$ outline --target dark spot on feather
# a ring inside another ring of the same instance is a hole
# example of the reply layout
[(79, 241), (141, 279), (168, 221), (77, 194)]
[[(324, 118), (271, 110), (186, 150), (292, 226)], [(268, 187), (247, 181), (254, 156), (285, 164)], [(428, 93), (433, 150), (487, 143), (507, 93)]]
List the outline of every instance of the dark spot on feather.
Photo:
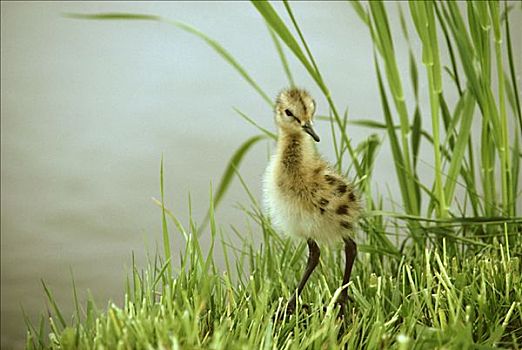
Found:
[(337, 208), (336, 213), (339, 215), (344, 215), (348, 213), (348, 206), (343, 204), (344, 205), (341, 205)]
[(325, 199), (326, 198), (321, 198), (319, 202), (320, 205), (323, 206), (323, 207), (328, 205), (329, 204), (329, 200)]
[(324, 208), (320, 207), (319, 206), (320, 213), (323, 214), (324, 214), (325, 210)]
[(340, 195), (344, 194), (345, 192), (346, 194), (347, 189), (347, 185), (345, 184), (340, 184), (337, 188), (337, 193)]
[(352, 229), (353, 225), (352, 227), (352, 224), (346, 221), (341, 221), (340, 224), (343, 228), (348, 229)]
[(314, 174), (318, 174), (323, 170), (323, 166), (320, 166), (315, 169), (314, 170)]
[(350, 191), (348, 195), (349, 200), (353, 202), (356, 200), (355, 194), (351, 191)]
[(330, 175), (325, 175), (325, 177), (324, 177), (327, 183), (331, 185), (335, 184), (337, 181), (338, 180), (334, 177)]

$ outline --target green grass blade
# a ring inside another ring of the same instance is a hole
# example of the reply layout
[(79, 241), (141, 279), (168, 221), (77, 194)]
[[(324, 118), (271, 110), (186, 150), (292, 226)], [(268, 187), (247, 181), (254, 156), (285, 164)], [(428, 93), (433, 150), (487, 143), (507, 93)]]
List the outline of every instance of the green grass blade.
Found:
[(495, 42), (495, 55), (497, 67), (498, 91), (498, 106), (499, 110), (498, 114), (499, 118), (501, 144), (499, 148), (501, 163), (502, 195), (503, 211), (511, 215), (515, 215), (513, 208), (514, 198), (511, 190), (512, 172), (509, 150), (509, 135), (507, 115), (505, 103), (505, 87), (502, 48), (502, 42), (503, 40), (501, 32), (500, 16), (499, 11), (500, 4), (496, 2), (488, 2), (490, 16), (485, 15), (486, 19), (491, 19)]
[(385, 70), (392, 94), (399, 110), (399, 114), (401, 118), (401, 124), (405, 129), (405, 133), (409, 132), (409, 124), (407, 121), (407, 114), (404, 110), (405, 108), (403, 91), (400, 77), (394, 52), (394, 47), (388, 20), (384, 6), (382, 1), (374, 1), (369, 3), (373, 26), (381, 44), (383, 49), (383, 57), (385, 65)]
[(416, 107), (414, 114), (412, 128), (411, 146), (412, 150), (413, 158), (413, 165), (414, 169), (416, 169), (419, 156), (422, 132), (422, 118), (418, 106)]
[(165, 258), (168, 262), (168, 270), (169, 278), (172, 278), (172, 267), (170, 263), (172, 257), (171, 252), (170, 240), (166, 218), (165, 204), (164, 195), (164, 167), (163, 154), (161, 158), (160, 169), (160, 188), (161, 198), (162, 220), (162, 224), (163, 246)]
[[(235, 152), (230, 159), (221, 178), (220, 182), (213, 197), (213, 201), (212, 206), (213, 209), (217, 208), (221, 200), (228, 189), (236, 171), (239, 167), (244, 157), (253, 146), (260, 141), (268, 138), (264, 135), (256, 135), (246, 140)], [(206, 215), (204, 220), (198, 231), (198, 234), (201, 233), (208, 223), (210, 218), (210, 207)]]
[(440, 6), (444, 18), (448, 26), (453, 37), (460, 56), (460, 61), (464, 63), (462, 66), (468, 81), (469, 86), (474, 95), (479, 103), (481, 109), (483, 112), (482, 99), (482, 89), (481, 89), (475, 68), (471, 63), (475, 61), (475, 51), (459, 10), (456, 5), (457, 4), (447, 3), (441, 3)]
[(160, 208), (164, 208), (166, 215), (170, 217), (172, 221), (175, 225), (178, 230), (178, 232), (182, 234), (186, 241), (187, 237), (187, 233), (185, 229), (182, 224), (174, 214), (174, 213), (162, 204), (161, 200), (159, 200), (153, 197), (152, 199), (153, 203), (157, 205)]
[(165, 271), (169, 270), (171, 265), (171, 258), (169, 257), (165, 262), (155, 278), (152, 284), (152, 290), (155, 290), (159, 282), (163, 279), (167, 281), (171, 278), (171, 275), (165, 276)]
[[(43, 333), (44, 331), (41, 326), (38, 332), (26, 313), (24, 308), (21, 305), (21, 311), (24, 321), (24, 322), (29, 333), (28, 340), (27, 338), (26, 344), (26, 348), (28, 348), (27, 346), (27, 342), (29, 342), (29, 340), (31, 345), (32, 345), (32, 349), (37, 349), (36, 342), (35, 344), (35, 339), (38, 340), (40, 349), (41, 348), (45, 348), (45, 342), (43, 338)], [(43, 316), (41, 319), (43, 320)], [(43, 322), (41, 322), (42, 326)]]
[(300, 28), (297, 23), (292, 10), (287, 0), (283, 0), (283, 3), (287, 12), (300, 39), (301, 43), (305, 50), (308, 57), (309, 62), (311, 62), (315, 74), (312, 75), (325, 94), (325, 95), (329, 95), (327, 92), (328, 90), (324, 82), (314, 58), (312, 53), (304, 37)]
[(451, 71), (447, 70), (449, 75), (451, 76), (453, 81), (454, 81), (458, 91), (460, 97), (463, 94), (461, 86), (460, 77), (457, 67), (456, 62), (453, 45), (452, 45), (446, 24), (442, 18), (439, 8), (439, 4), (435, 3), (434, 9), (437, 16), (438, 23), (439, 23), (443, 33), (448, 51), (451, 63)]
[(515, 141), (512, 150), (512, 158), (511, 163), (513, 180), (511, 184), (513, 186), (510, 190), (512, 194), (514, 199), (511, 205), (514, 213), (518, 213), (517, 208), (518, 201), (522, 195), (518, 190), (519, 186), (520, 176), (520, 159), (522, 156), (522, 151), (520, 147), (520, 140), (518, 134), (515, 134)]
[(382, 1), (373, 1), (369, 3), (372, 23), (371, 27), (374, 39), (374, 42), (378, 42), (381, 48), (380, 53), (383, 60), (387, 80), (395, 105), (398, 114), (401, 127), (400, 140), (401, 147), (394, 150), (401, 153), (401, 158), (403, 159), (402, 172), (404, 177), (400, 186), (404, 186), (408, 189), (400, 193), (408, 196), (403, 199), (407, 202), (406, 210), (411, 213), (419, 214), (419, 202), (416, 193), (418, 193), (417, 184), (417, 180), (413, 171), (409, 146), (410, 123), (406, 105), (400, 76), (394, 50), (388, 18)]
[[(209, 191), (209, 200), (210, 204), (209, 211), (209, 216), (210, 230), (211, 238), (210, 247), (207, 254), (207, 258), (205, 260), (204, 271), (207, 275), (211, 266), (215, 269), (213, 259), (213, 255), (215, 243), (215, 238), (217, 233), (217, 229), (215, 219), (215, 209), (213, 203), (214, 203), (213, 196), (213, 190), (211, 185)], [(212, 271), (213, 274), (216, 274), (216, 271)]]
[(67, 17), (79, 19), (102, 20), (148, 20), (162, 22), (174, 26), (198, 37), (207, 43), (211, 47), (227, 62), (247, 81), (270, 106), (273, 106), (273, 101), (247, 72), (225, 48), (215, 40), (191, 26), (182, 22), (168, 19), (158, 16), (129, 13), (108, 13), (86, 14), (78, 14), (66, 14)]
[(275, 35), (273, 30), (272, 28), (268, 26), (269, 33), (275, 46), (280, 60), (283, 66), (283, 68), (289, 82), (290, 86), (295, 86), (295, 83), (287, 60), (280, 42), (276, 35)]
[(51, 291), (49, 290), (47, 286), (43, 280), (41, 280), (41, 282), (48, 300), (50, 302), (55, 314), (57, 317), (63, 330), (67, 327), (67, 326), (66, 322), (53, 296)]
[(277, 140), (277, 135), (267, 129), (262, 127), (247, 115), (238, 109), (234, 107), (234, 111), (238, 113), (242, 118), (254, 126), (259, 130), (265, 134), (265, 135), (274, 140)]
[(370, 26), (370, 21), (369, 16), (366, 10), (364, 9), (359, 0), (352, 0), (354, 1), (349, 1), (352, 6), (362, 21), (368, 26)]
[(435, 162), (434, 166), (435, 176), (435, 187), (438, 204), (437, 208), (439, 217), (445, 217), (447, 214), (447, 207), (441, 175), (442, 171), (440, 148), (440, 95), (442, 87), (441, 78), (442, 80), (437, 36), (436, 32), (434, 14), (434, 2), (409, 2), (412, 17), (422, 42), (423, 52), (423, 62), (426, 67), (428, 77), (431, 115), (434, 146), (434, 154)]
[(395, 132), (387, 98), (386, 95), (383, 84), (380, 69), (377, 62), (377, 58), (374, 56), (375, 68), (377, 72), (379, 91), (387, 128), (387, 132), (390, 140), (396, 173), (400, 186), (400, 190), (402, 194), (404, 205), (409, 212), (409, 202), (408, 200), (409, 196), (408, 192), (409, 188), (406, 184), (407, 180), (405, 176), (404, 166), (404, 162), (398, 139)]
[(451, 203), (453, 196), (458, 175), (461, 171), (463, 160), (468, 142), (471, 132), (471, 125), (472, 125), (475, 102), (468, 92), (463, 96), (464, 100), (464, 107), (462, 112), (461, 123), (456, 144), (454, 148), (444, 188), (446, 200)]
[(312, 66), (306, 57), (292, 34), (268, 1), (251, 1), (252, 4), (262, 16), (265, 20), (301, 62), (310, 75), (315, 79), (317, 78), (317, 74)]
[(81, 317), (80, 306), (78, 298), (76, 286), (74, 276), (72, 270), (72, 268), (70, 268), (71, 279), (72, 283), (73, 291), (73, 298), (75, 310), (76, 320), (77, 325), (79, 325), (81, 322)]
[(506, 7), (505, 16), (505, 27), (507, 46), (507, 52), (509, 67), (511, 82), (511, 86), (513, 87), (515, 100), (516, 102), (516, 106), (515, 110), (518, 118), (518, 122), (520, 130), (520, 134), (522, 137), (522, 111), (521, 106), (518, 89), (518, 86), (516, 78), (516, 69), (514, 63), (513, 57), (514, 57), (512, 49), (511, 38), (511, 34), (509, 22), (509, 14)]
[(167, 23), (174, 25), (179, 28), (187, 32), (195, 35), (206, 42), (210, 46), (242, 76), (267, 103), (268, 105), (273, 106), (273, 101), (247, 72), (236, 60), (223, 46), (213, 39), (193, 27), (186, 24), (178, 21), (168, 20), (163, 20)]
[(258, 135), (250, 138), (245, 141), (235, 152), (229, 161), (226, 168), (224, 173), (221, 178), (220, 182), (216, 190), (214, 197), (214, 207), (217, 207), (226, 191), (232, 180), (235, 172), (239, 167), (244, 157), (248, 152), (250, 148), (260, 141), (266, 139), (267, 137), (263, 135)]
[(65, 17), (77, 19), (102, 20), (140, 20), (161, 21), (162, 19), (161, 17), (154, 15), (142, 14), (134, 13), (112, 12), (105, 13), (88, 14), (74, 13), (65, 13), (63, 14)]

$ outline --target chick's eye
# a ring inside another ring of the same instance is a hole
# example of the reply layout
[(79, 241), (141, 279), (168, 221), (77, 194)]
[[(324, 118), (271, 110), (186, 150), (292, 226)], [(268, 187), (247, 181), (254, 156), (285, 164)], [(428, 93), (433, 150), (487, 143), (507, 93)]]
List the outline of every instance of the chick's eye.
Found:
[(293, 114), (289, 109), (285, 109), (285, 114), (289, 117), (291, 117), (300, 124), (302, 122), (294, 115)]

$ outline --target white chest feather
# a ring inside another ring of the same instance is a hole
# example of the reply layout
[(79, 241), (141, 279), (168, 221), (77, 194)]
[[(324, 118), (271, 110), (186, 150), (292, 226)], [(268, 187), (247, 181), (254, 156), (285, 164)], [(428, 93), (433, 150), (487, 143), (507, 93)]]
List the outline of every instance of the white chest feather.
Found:
[(320, 214), (316, 212), (311, 212), (299, 202), (298, 198), (294, 197), (278, 188), (277, 180), (275, 170), (278, 160), (277, 155), (274, 155), (271, 160), (265, 172), (263, 182), (263, 199), (265, 211), (271, 219), (273, 225), (277, 230), (287, 234), (308, 238), (312, 238), (324, 241), (328, 241), (335, 238), (336, 235), (332, 236), (332, 233), (328, 223), (324, 221)]
[(291, 198), (285, 195), (278, 189), (277, 180), (275, 172), (275, 168), (277, 164), (277, 156), (274, 154), (265, 172), (263, 183), (263, 197), (265, 209), (270, 218), (275, 228), (286, 233), (297, 235), (303, 231), (307, 215), (303, 211), (299, 206), (292, 202)]

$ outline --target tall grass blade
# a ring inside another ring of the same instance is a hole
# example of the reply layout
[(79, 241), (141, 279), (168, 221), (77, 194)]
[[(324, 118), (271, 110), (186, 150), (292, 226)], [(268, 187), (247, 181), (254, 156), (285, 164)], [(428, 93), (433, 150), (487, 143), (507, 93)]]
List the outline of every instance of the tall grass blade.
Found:
[(317, 74), (313, 67), (304, 54), (299, 45), (289, 30), (268, 1), (252, 1), (251, 3), (263, 17), (270, 26), (279, 36), (283, 41), (300, 61), (311, 76), (317, 79)]
[(272, 28), (268, 26), (268, 29), (271, 37), (274, 44), (280, 60), (283, 66), (283, 68), (289, 82), (290, 86), (295, 86), (295, 84), (291, 70), (280, 42), (276, 35), (275, 35), (273, 30)]
[[(499, 150), (501, 161), (502, 197), (502, 204), (504, 212), (509, 215), (515, 215), (512, 204), (514, 201), (511, 190), (512, 177), (512, 173), (509, 148), (509, 135), (507, 115), (505, 104), (505, 87), (502, 48), (502, 42), (503, 42), (499, 10), (500, 4), (497, 2), (488, 2), (490, 16), (484, 15), (488, 20), (491, 19), (493, 29), (495, 45), (495, 55), (497, 67), (498, 91), (498, 115), (499, 119), (501, 144), (499, 146)], [(506, 13), (506, 19), (510, 15)]]
[(408, 189), (405, 183), (407, 181), (403, 175), (404, 173), (404, 163), (397, 136), (396, 136), (391, 115), (389, 108), (388, 99), (387, 99), (382, 80), (380, 69), (377, 63), (377, 58), (374, 56), (375, 68), (377, 72), (379, 90), (381, 101), (383, 107), (383, 111), (386, 123), (387, 131), (390, 140), (390, 144), (392, 148), (392, 153), (394, 157), (394, 163), (396, 170), (397, 177), (400, 184), (400, 188), (404, 202), (405, 207), (409, 206), (407, 199), (408, 195), (407, 193)]
[(62, 328), (63, 329), (65, 329), (67, 325), (65, 320), (56, 302), (54, 297), (43, 280), (41, 280), (41, 282), (48, 300), (50, 302), (55, 314), (59, 321)]
[(76, 285), (73, 274), (72, 269), (71, 267), (70, 271), (72, 284), (73, 290), (73, 298), (76, 315), (76, 322), (78, 326), (81, 322), (81, 317), (80, 306), (77, 293)]
[[(401, 81), (396, 60), (388, 19), (383, 3), (380, 1), (374, 1), (369, 3), (371, 18), (371, 24), (370, 28), (376, 45), (378, 47), (384, 62), (385, 71), (391, 94), (392, 95), (399, 118), (401, 128), (400, 139), (400, 147), (391, 146), (394, 152), (400, 152), (402, 160), (400, 177), (402, 177), (400, 186), (405, 188), (401, 189), (405, 209), (410, 213), (419, 214), (419, 202), (416, 196), (417, 190), (417, 181), (414, 175), (409, 147), (408, 136), (410, 133), (410, 124)], [(393, 157), (398, 157), (395, 153)]]
[(433, 2), (410, 2), (410, 11), (423, 47), (423, 62), (426, 67), (429, 85), (429, 90), (431, 113), (434, 148), (434, 154), (435, 162), (434, 166), (435, 176), (435, 187), (438, 206), (437, 205), (439, 218), (447, 216), (447, 206), (442, 181), (442, 166), (440, 150), (440, 94), (442, 89), (441, 80), (442, 80), (438, 43), (435, 25), (434, 11), (433, 7), (435, 6)]
[(507, 47), (507, 52), (511, 82), (514, 91), (514, 95), (516, 103), (515, 112), (518, 118), (518, 122), (520, 130), (520, 134), (522, 137), (522, 112), (516, 77), (516, 69), (514, 63), (513, 57), (514, 57), (512, 48), (511, 39), (511, 34), (509, 22), (509, 15), (506, 2), (505, 4), (505, 27)]
[(163, 154), (161, 158), (160, 169), (160, 187), (161, 199), (162, 221), (163, 247), (166, 261), (168, 262), (167, 267), (168, 265), (167, 272), (168, 270), (169, 279), (173, 278), (172, 277), (172, 267), (170, 262), (172, 257), (171, 252), (170, 240), (166, 218), (165, 204), (164, 195), (164, 167)]
[(457, 180), (458, 175), (460, 174), (467, 146), (471, 132), (471, 125), (472, 125), (475, 102), (468, 91), (463, 95), (464, 107), (462, 113), (460, 129), (458, 135), (457, 141), (453, 151), (448, 172), (447, 174), (446, 181), (444, 188), (445, 192), (445, 198), (450, 202), (452, 201)]

